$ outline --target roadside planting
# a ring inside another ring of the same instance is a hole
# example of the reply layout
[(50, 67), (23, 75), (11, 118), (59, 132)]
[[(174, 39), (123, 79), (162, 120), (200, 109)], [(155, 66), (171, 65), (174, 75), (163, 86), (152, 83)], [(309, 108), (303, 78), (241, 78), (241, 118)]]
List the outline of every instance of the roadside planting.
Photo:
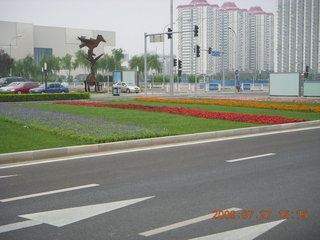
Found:
[(308, 121), (305, 119), (286, 118), (279, 116), (272, 116), (261, 114), (257, 115), (249, 114), (236, 113), (214, 112), (206, 111), (202, 110), (185, 108), (179, 107), (155, 106), (147, 106), (136, 104), (122, 104), (102, 103), (80, 102), (61, 102), (60, 104), (84, 106), (101, 107), (106, 107), (126, 109), (147, 111), (152, 112), (160, 112), (174, 114), (183, 115), (187, 115), (200, 118), (215, 119), (234, 121), (241, 122), (259, 124), (279, 124), (288, 123)]

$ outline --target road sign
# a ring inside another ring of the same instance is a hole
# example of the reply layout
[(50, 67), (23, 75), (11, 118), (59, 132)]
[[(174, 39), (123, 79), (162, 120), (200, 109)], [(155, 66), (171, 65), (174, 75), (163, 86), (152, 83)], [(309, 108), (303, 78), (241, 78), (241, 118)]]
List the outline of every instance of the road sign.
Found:
[(235, 70), (235, 74), (238, 75), (239, 75), (240, 71), (239, 70)]
[(159, 34), (158, 35), (154, 35), (150, 36), (150, 42), (153, 43), (160, 42), (164, 42), (164, 39), (163, 35)]
[(211, 55), (214, 56), (221, 56), (221, 52), (217, 51), (212, 51)]

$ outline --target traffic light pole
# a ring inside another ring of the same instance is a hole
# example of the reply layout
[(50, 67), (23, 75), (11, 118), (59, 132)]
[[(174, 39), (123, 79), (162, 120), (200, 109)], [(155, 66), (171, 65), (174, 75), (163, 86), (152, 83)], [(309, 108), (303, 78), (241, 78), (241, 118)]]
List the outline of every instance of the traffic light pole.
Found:
[[(147, 88), (146, 83), (147, 85), (147, 37), (152, 36), (159, 35), (163, 35), (167, 34), (171, 36), (169, 39), (170, 39), (170, 96), (173, 96), (173, 83), (174, 79), (173, 72), (173, 41), (172, 34), (177, 33), (183, 33), (190, 32), (194, 32), (194, 30), (190, 31), (186, 31), (174, 32), (172, 31), (173, 27), (173, 0), (170, 0), (170, 32), (168, 28), (168, 32), (164, 33), (159, 33), (149, 34), (145, 33), (144, 37), (145, 43), (144, 65), (145, 65), (144, 69), (145, 81), (145, 93), (147, 96)], [(197, 29), (198, 31), (198, 26)]]
[(147, 35), (148, 37), (147, 33), (144, 33), (144, 90), (146, 97), (147, 95)]
[[(171, 38), (170, 41), (170, 96), (173, 96), (173, 83), (174, 79), (173, 74), (173, 38)], [(173, 28), (173, 0), (170, 0), (170, 25), (171, 31)]]

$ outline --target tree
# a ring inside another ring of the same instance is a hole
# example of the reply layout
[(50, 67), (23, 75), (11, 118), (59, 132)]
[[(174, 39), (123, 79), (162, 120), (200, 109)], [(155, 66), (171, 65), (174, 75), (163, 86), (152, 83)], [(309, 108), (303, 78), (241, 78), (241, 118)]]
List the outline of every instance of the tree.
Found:
[(121, 61), (124, 57), (123, 51), (120, 47), (120, 49), (112, 49), (112, 56), (114, 60), (115, 68), (115, 70), (121, 70)]
[(40, 73), (40, 67), (35, 64), (34, 59), (31, 55), (29, 55), (25, 57), (25, 58), (17, 60), (13, 69), (13, 72), (15, 76), (19, 76), (24, 77), (30, 80), (36, 80), (38, 77)]
[(9, 76), (10, 70), (10, 66), (12, 66), (14, 61), (9, 55), (2, 50), (0, 48), (0, 77), (2, 77)]
[(62, 59), (61, 57), (61, 69), (67, 70), (68, 81), (72, 80), (71, 79), (71, 71), (73, 68), (72, 60), (72, 56), (70, 54), (66, 54)]
[(140, 74), (144, 72), (144, 57), (142, 56), (133, 56), (129, 61), (129, 66), (131, 70), (137, 70), (138, 74), (139, 77), (140, 75)]
[(47, 65), (47, 71), (50, 73), (57, 73), (61, 68), (61, 63), (60, 65), (61, 59), (59, 57), (51, 56), (45, 56), (41, 59), (40, 64), (40, 66), (44, 66), (44, 63), (48, 64)]
[[(147, 55), (147, 71), (154, 70), (158, 73), (161, 71), (161, 63), (159, 60), (158, 55)], [(129, 65), (130, 69), (135, 70), (138, 68), (138, 73), (143, 72), (144, 72), (144, 56), (133, 56), (129, 61)]]
[(76, 59), (75, 60), (73, 64), (74, 69), (78, 68), (80, 67), (85, 69), (88, 70), (90, 69), (90, 63), (86, 57), (86, 55), (85, 51), (81, 50), (78, 50), (75, 54)]
[(159, 62), (159, 58), (158, 55), (149, 55), (148, 54), (147, 59), (148, 70), (155, 70), (158, 74), (161, 71), (162, 65), (160, 61)]
[(102, 71), (103, 72), (107, 71), (111, 72), (116, 70), (116, 66), (115, 59), (114, 60), (113, 56), (108, 56), (110, 55), (106, 54), (97, 62), (97, 69)]

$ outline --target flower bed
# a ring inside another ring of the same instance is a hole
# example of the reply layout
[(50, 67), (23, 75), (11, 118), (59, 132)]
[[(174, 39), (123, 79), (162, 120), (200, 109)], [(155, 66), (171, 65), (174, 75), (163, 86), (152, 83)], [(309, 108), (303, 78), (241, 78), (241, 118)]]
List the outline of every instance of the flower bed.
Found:
[(172, 114), (185, 115), (202, 118), (212, 119), (216, 119), (234, 121), (241, 122), (259, 124), (279, 124), (297, 122), (308, 121), (304, 119), (299, 119), (287, 118), (279, 116), (272, 116), (260, 114), (260, 115), (247, 114), (237, 113), (213, 112), (195, 109), (184, 108), (178, 107), (156, 106), (148, 106), (136, 104), (122, 104), (102, 103), (80, 102), (62, 102), (56, 104), (79, 105), (84, 106), (103, 107), (107, 107), (125, 109), (138, 110), (154, 112), (161, 112), (168, 113)]
[(116, 140), (128, 139), (128, 136), (132, 138), (150, 137), (159, 136), (156, 134), (164, 129), (150, 127), (146, 127), (136, 124), (122, 122), (110, 121), (103, 119), (57, 112), (45, 111), (36, 108), (14, 107), (0, 103), (0, 118), (2, 115), (5, 119), (23, 124), (29, 127), (36, 128), (54, 133), (60, 135), (90, 142), (102, 142)]
[(135, 100), (139, 101), (158, 102), (178, 103), (197, 104), (207, 104), (229, 106), (251, 107), (256, 108), (275, 109), (282, 110), (303, 111), (316, 112), (320, 112), (320, 107), (307, 106), (299, 105), (287, 105), (277, 104), (263, 103), (251, 102), (247, 102), (228, 100), (201, 100), (193, 99), (195, 100), (189, 99), (176, 99), (154, 98), (136, 98)]
[(206, 99), (215, 99), (228, 100), (232, 100), (251, 101), (256, 101), (261, 102), (259, 101), (272, 102), (284, 102), (303, 103), (311, 103), (320, 104), (320, 99), (300, 99), (282, 98), (264, 98), (246, 97), (206, 97)]

